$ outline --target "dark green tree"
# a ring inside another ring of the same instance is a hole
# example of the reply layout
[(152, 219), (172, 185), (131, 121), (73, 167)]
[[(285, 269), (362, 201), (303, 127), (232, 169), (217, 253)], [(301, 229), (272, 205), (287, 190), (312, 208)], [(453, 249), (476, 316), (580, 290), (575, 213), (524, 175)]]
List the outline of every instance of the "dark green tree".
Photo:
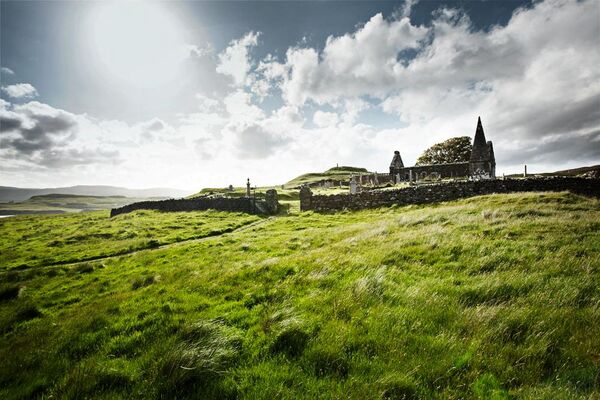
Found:
[(416, 165), (424, 165), (450, 163), (467, 162), (469, 161), (472, 149), (471, 139), (467, 136), (451, 138), (443, 142), (435, 144), (423, 152), (417, 160)]

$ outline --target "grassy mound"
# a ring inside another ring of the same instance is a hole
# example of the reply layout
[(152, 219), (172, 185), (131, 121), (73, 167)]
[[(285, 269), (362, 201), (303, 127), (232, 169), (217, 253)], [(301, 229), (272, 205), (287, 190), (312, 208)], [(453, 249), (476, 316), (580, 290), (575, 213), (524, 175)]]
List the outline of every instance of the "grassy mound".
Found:
[[(529, 193), (484, 196), (430, 206), (409, 206), (333, 214), (304, 213), (274, 218), (242, 231), (167, 248), (160, 248), (77, 266), (0, 273), (3, 296), (0, 315), (0, 398), (90, 398), (283, 399), (346, 398), (369, 399), (585, 399), (599, 397), (600, 352), (600, 202), (565, 193)], [(45, 222), (54, 230), (54, 240), (65, 240), (64, 233), (54, 225), (54, 217), (38, 217), (36, 230), (43, 232)], [(114, 219), (116, 231), (143, 222), (147, 215), (131, 214), (129, 219)], [(1, 233), (5, 236), (33, 222), (17, 218), (23, 226), (0, 224)], [(45, 260), (46, 247), (29, 247), (30, 256)], [(93, 245), (110, 248), (114, 238), (107, 237)], [(182, 227), (180, 234), (192, 234), (192, 224)], [(172, 214), (194, 220), (190, 213)], [(240, 217), (231, 214), (232, 224)]]
[(291, 180), (284, 185), (285, 188), (297, 188), (304, 184), (320, 181), (326, 179), (342, 180), (343, 181), (350, 179), (351, 175), (363, 173), (365, 174), (370, 173), (367, 169), (347, 166), (343, 166), (339, 167), (334, 167), (326, 171), (318, 173), (309, 173), (301, 175)]

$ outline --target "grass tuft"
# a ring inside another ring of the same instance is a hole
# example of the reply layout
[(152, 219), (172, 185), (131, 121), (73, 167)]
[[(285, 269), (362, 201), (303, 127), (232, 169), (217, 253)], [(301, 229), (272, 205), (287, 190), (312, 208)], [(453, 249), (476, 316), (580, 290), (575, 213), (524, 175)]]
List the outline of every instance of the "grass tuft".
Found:
[(292, 358), (296, 358), (302, 354), (307, 344), (310, 337), (301, 327), (295, 326), (288, 326), (278, 333), (270, 348), (272, 353), (282, 353)]

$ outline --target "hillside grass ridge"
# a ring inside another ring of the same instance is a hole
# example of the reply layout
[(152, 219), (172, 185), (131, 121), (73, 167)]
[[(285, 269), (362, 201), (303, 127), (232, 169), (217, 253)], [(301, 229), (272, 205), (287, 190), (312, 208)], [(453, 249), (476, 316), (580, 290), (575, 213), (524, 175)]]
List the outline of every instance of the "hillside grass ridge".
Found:
[[(0, 397), (8, 399), (31, 398), (79, 398), (294, 399), (305, 398), (408, 399), (587, 399), (599, 396), (600, 352), (600, 201), (567, 193), (528, 193), (481, 196), (444, 203), (325, 214), (310, 212), (280, 216), (250, 228), (203, 240), (78, 265), (3, 274), (0, 282)], [(180, 235), (192, 235), (202, 218), (208, 224), (240, 224), (246, 215), (232, 214), (225, 216), (140, 212), (115, 221), (109, 228), (118, 232), (128, 226), (158, 226), (145, 239), (160, 238), (169, 224), (178, 221)], [(61, 241), (74, 234), (52, 217), (39, 217), (37, 231)], [(22, 236), (30, 220), (18, 217), (10, 225), (0, 224), (0, 231), (15, 230)], [(88, 219), (76, 225), (81, 234), (97, 232)], [(28, 257), (43, 257), (44, 246), (28, 248)], [(85, 254), (86, 248), (77, 248), (72, 255)], [(107, 236), (102, 241), (107, 248), (113, 239)]]

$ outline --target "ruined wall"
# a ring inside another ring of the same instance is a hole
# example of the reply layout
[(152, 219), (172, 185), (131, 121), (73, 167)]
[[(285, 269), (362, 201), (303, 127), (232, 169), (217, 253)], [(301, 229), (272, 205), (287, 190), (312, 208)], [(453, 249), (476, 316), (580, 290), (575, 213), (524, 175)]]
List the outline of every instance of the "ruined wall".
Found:
[(386, 173), (385, 174), (381, 173), (374, 173), (370, 174), (358, 174), (354, 176), (357, 182), (364, 186), (369, 185), (373, 185), (377, 186), (379, 185), (383, 185), (387, 183), (393, 183), (393, 177)]
[[(387, 173), (361, 173), (359, 172), (354, 175), (356, 182), (364, 186), (370, 185), (379, 186), (385, 185), (387, 183), (393, 183), (393, 177)], [(349, 179), (345, 178), (344, 179), (338, 178), (330, 178), (308, 183), (307, 184), (310, 188), (325, 188), (345, 186), (349, 186)]]
[(307, 192), (301, 193), (301, 210), (331, 211), (346, 209), (354, 210), (387, 206), (394, 204), (403, 205), (429, 203), (448, 201), (485, 194), (538, 191), (567, 191), (588, 196), (600, 197), (600, 179), (595, 179), (560, 177), (545, 178), (493, 180), (477, 181), (455, 182), (416, 186), (394, 190), (383, 190), (365, 191), (357, 194), (321, 195), (313, 195)]
[(465, 177), (469, 176), (469, 162), (463, 162), (461, 163), (452, 163), (415, 166), (402, 168), (395, 170), (394, 179), (396, 179), (396, 175), (400, 173), (400, 181), (409, 181), (411, 175), (409, 171), (412, 171), (412, 181), (427, 179), (454, 178), (461, 177)]
[(252, 214), (273, 214), (277, 213), (279, 205), (277, 198), (277, 193), (274, 189), (266, 192), (266, 200), (257, 199), (245, 197), (236, 198), (220, 197), (202, 197), (190, 199), (173, 199), (158, 201), (146, 201), (134, 203), (119, 208), (111, 209), (110, 217), (138, 210), (153, 210), (169, 212), (174, 211), (199, 211), (211, 209), (220, 211), (241, 212)]

